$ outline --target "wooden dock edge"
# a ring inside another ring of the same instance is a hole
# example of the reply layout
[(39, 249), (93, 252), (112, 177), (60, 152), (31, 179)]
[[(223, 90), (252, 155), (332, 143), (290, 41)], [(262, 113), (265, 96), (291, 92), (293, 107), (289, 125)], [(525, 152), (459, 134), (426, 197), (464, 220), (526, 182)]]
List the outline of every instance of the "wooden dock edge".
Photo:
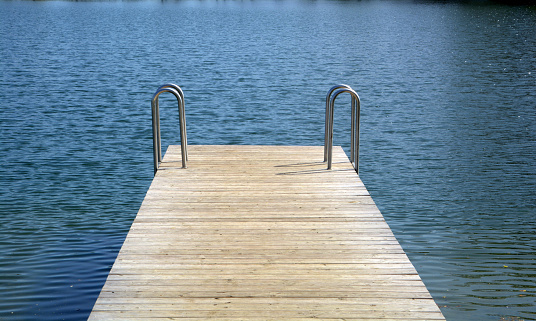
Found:
[(282, 320), (293, 321), (316, 320), (446, 320), (398, 242), (341, 148), (334, 148), (333, 169), (328, 172), (323, 161), (323, 146), (199, 146), (193, 145), (189, 147), (188, 169), (181, 169), (180, 146), (170, 146), (142, 204), (88, 320), (208, 320), (221, 321), (254, 320)]

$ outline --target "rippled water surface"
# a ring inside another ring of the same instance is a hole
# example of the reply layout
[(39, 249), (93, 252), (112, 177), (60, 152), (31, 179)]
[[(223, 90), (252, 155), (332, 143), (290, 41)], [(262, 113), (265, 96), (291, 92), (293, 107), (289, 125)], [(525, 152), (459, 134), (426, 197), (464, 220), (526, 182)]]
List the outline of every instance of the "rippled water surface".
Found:
[[(448, 320), (536, 320), (536, 32), (536, 9), (525, 7), (456, 3), (365, 1), (155, 2), (28, 2), (0, 1), (0, 320), (86, 320), (152, 178), (152, 155), (150, 99), (155, 89), (165, 82), (176, 82), (185, 90), (189, 139), (190, 144), (249, 144), (322, 145), (325, 92), (334, 84), (347, 83), (362, 97), (361, 177)], [(161, 96), (163, 144), (178, 143), (178, 119), (173, 99)], [(336, 108), (335, 143), (349, 148), (349, 108), (344, 108)]]

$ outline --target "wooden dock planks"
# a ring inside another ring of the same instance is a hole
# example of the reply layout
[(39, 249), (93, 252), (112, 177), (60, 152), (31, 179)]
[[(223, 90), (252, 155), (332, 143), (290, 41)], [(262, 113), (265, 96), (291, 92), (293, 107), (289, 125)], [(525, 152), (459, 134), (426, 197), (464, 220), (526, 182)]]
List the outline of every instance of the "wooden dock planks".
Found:
[(95, 320), (219, 320), (443, 320), (443, 316), (394, 236), (340, 147), (334, 149), (333, 170), (327, 172), (323, 157), (323, 147), (291, 146), (196, 146), (189, 146), (189, 169), (181, 169), (180, 146), (170, 146), (149, 190), (89, 318)]

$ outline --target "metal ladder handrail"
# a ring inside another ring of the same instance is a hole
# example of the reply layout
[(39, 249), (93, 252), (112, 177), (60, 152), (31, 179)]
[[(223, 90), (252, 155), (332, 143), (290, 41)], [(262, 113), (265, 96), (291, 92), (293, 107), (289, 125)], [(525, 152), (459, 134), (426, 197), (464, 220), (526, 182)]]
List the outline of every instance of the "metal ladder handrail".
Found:
[[(186, 152), (186, 161), (188, 161), (187, 145), (186, 122), (185, 117), (184, 94), (182, 90), (178, 85), (172, 83), (168, 83), (159, 87), (156, 92), (166, 88), (172, 88), (176, 90), (182, 99), (180, 101), (181, 105), (179, 108), (180, 125), (181, 137), (181, 143), (184, 138), (184, 144)], [(156, 102), (156, 108), (158, 123), (158, 132), (159, 156), (160, 162), (162, 158), (161, 153), (160, 124), (158, 99)], [(181, 112), (182, 109), (182, 114)]]
[(351, 89), (351, 87), (345, 84), (340, 84), (334, 86), (330, 88), (326, 96), (326, 103), (325, 124), (325, 132), (324, 153), (324, 162), (328, 161), (327, 160), (328, 150), (328, 137), (330, 130), (330, 121), (329, 123), (330, 115), (330, 99), (333, 92), (338, 89), (345, 88)]
[(334, 104), (337, 97), (338, 96), (343, 93), (350, 93), (352, 97), (351, 120), (351, 150), (350, 161), (353, 163), (356, 173), (359, 174), (359, 139), (360, 105), (360, 99), (358, 94), (352, 89), (345, 85), (339, 85), (329, 90), (327, 98), (329, 101), (328, 107), (326, 110), (329, 114), (325, 116), (327, 121), (326, 128), (327, 132), (325, 136), (325, 154), (327, 152), (327, 168), (329, 171), (332, 167), (333, 132), (334, 112)]
[(162, 160), (160, 125), (159, 105), (158, 100), (159, 95), (164, 92), (172, 93), (178, 101), (181, 143), (182, 163), (182, 168), (187, 168), (186, 162), (188, 158), (187, 155), (187, 146), (186, 129), (185, 118), (184, 99), (184, 95), (180, 87), (174, 84), (165, 84), (157, 89), (151, 101), (153, 136), (153, 148), (154, 170), (155, 175)]

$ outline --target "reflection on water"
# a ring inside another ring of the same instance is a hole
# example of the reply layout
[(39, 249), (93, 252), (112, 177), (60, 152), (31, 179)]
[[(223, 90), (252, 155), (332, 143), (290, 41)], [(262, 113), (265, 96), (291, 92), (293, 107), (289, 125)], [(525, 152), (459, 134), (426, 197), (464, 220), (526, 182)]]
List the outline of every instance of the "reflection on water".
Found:
[[(476, 4), (367, 1), (363, 2), (235, 2), (189, 1), (173, 2), (144, 1), (138, 2), (0, 2), (0, 104), (0, 289), (0, 319), (23, 320), (86, 319), (150, 183), (152, 175), (150, 96), (159, 85), (173, 80), (185, 90), (189, 141), (193, 144), (254, 144), (323, 145), (324, 95), (332, 85), (343, 82), (352, 86), (362, 97), (361, 176), (387, 220), (444, 313), (449, 320), (536, 319), (535, 289), (536, 229), (535, 215), (536, 94), (536, 13), (531, 8)], [(173, 98), (161, 96), (163, 145), (178, 142), (178, 119)], [(343, 98), (335, 113), (335, 144), (349, 145), (349, 114)]]

